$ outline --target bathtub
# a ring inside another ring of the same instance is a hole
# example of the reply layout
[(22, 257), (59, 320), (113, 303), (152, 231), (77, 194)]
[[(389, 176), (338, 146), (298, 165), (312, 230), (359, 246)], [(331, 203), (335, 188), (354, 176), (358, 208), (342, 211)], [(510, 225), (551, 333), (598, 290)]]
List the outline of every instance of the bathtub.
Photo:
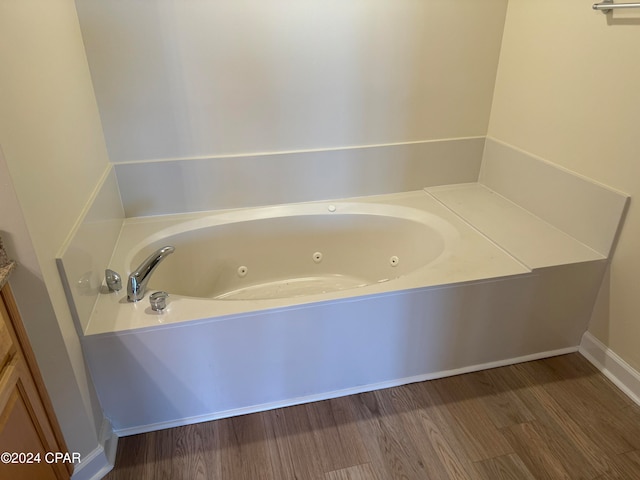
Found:
[(150, 279), (147, 292), (166, 291), (169, 295), (167, 309), (161, 314), (151, 311), (147, 294), (143, 300), (134, 304), (126, 301), (124, 292), (101, 295), (85, 333), (92, 334), (142, 328), (160, 324), (177, 323), (302, 304), (336, 300), (527, 273), (530, 269), (457, 216), (424, 191), (358, 198), (349, 201), (317, 202), (193, 214), (134, 219), (126, 220), (110, 268), (121, 273), (124, 280), (152, 251), (171, 244), (176, 250), (161, 263)]
[[(153, 272), (144, 300), (134, 303), (126, 301), (126, 292), (100, 293), (83, 336), (85, 351), (102, 405), (117, 434), (126, 435), (381, 388), (577, 350), (593, 304), (602, 275), (606, 260), (600, 255), (537, 268), (500, 245), (425, 190), (351, 199), (126, 220), (109, 267), (125, 277), (153, 251), (168, 244), (176, 248)], [(158, 289), (169, 293), (167, 309), (161, 313), (151, 310), (147, 296)]]
[(337, 292), (389, 281), (446, 260), (459, 246), (459, 232), (446, 220), (423, 210), (397, 205), (340, 202), (263, 208), (214, 215), (168, 227), (146, 239), (126, 257), (125, 263), (131, 271), (154, 250), (165, 244), (176, 246), (176, 253), (167, 259), (151, 278), (150, 289), (162, 289), (177, 295), (222, 300), (267, 300)]

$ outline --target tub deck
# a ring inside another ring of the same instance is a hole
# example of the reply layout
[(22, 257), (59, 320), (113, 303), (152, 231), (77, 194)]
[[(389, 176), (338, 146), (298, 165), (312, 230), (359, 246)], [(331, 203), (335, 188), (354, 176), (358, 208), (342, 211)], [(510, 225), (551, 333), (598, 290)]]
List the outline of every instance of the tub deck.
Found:
[[(171, 295), (167, 310), (162, 314), (152, 313), (146, 300), (133, 304), (126, 301), (124, 292), (100, 294), (85, 333), (89, 335), (120, 332), (170, 325), (187, 321), (208, 320), (269, 309), (289, 308), (306, 304), (348, 299), (354, 297), (394, 293), (407, 290), (442, 286), (528, 274), (535, 268), (549, 265), (550, 261), (538, 261), (535, 251), (540, 251), (540, 245), (562, 244), (561, 253), (552, 260), (564, 263), (600, 260), (604, 257), (501, 197), (476, 184), (464, 184), (443, 189), (427, 190), (340, 200), (345, 203), (378, 203), (411, 207), (435, 214), (450, 223), (461, 234), (454, 253), (447, 260), (385, 283), (361, 286), (358, 279), (337, 279), (346, 283), (323, 293), (301, 295), (318, 284), (334, 282), (336, 279), (293, 279), (261, 288), (274, 291), (273, 298), (251, 299), (251, 293), (242, 296), (244, 300), (223, 300)], [(160, 217), (126, 219), (110, 268), (123, 272), (127, 271), (124, 262), (127, 253), (156, 232), (182, 223), (197, 220), (220, 212), (204, 212)], [(475, 211), (487, 215), (487, 208), (495, 208), (496, 214), (492, 216), (497, 224), (513, 224), (510, 231), (488, 228), (472, 215)], [(469, 203), (477, 208), (469, 212), (463, 207)], [(333, 202), (311, 202), (312, 205), (329, 205)], [(291, 296), (282, 292), (282, 288), (291, 288)], [(482, 205), (478, 198), (486, 200)], [(528, 232), (524, 238), (521, 232)]]
[[(226, 298), (210, 299), (171, 295), (168, 309), (162, 314), (152, 313), (146, 299), (136, 304), (127, 303), (124, 292), (100, 294), (85, 333), (91, 335), (149, 328), (196, 320), (207, 320), (268, 309), (288, 308), (313, 303), (347, 299), (352, 297), (385, 294), (406, 290), (442, 286), (528, 274), (539, 268), (585, 262), (605, 260), (604, 256), (481, 184), (474, 183), (435, 187), (412, 192), (347, 199), (340, 202), (377, 203), (406, 206), (436, 214), (453, 225), (461, 235), (455, 254), (446, 261), (382, 284), (366, 285), (358, 278), (312, 278), (281, 280), (239, 292), (230, 292)], [(223, 212), (204, 212), (158, 217), (132, 218), (125, 221), (111, 267), (119, 271), (127, 271), (122, 261), (134, 247), (157, 231)], [(330, 205), (332, 202), (310, 202), (315, 205)]]
[(532, 270), (539, 268), (604, 259), (605, 255), (598, 252), (490, 189), (479, 183), (450, 185), (427, 188), (426, 191), (432, 195), (471, 225), (479, 230), (515, 258)]

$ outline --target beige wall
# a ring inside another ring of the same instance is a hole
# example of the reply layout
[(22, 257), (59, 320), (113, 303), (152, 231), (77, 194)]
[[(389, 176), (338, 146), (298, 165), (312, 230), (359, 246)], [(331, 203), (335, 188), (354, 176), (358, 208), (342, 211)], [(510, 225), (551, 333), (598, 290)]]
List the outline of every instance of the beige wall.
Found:
[(640, 106), (638, 88), (640, 84), (640, 15), (635, 11), (622, 17), (617, 14), (608, 20), (605, 15), (591, 10), (591, 0), (509, 0), (508, 9), (488, 134), (492, 137), (627, 193), (633, 198), (612, 264), (609, 283), (603, 287), (601, 302), (595, 311), (589, 331), (636, 369), (640, 371), (640, 294), (638, 278), (640, 270), (640, 212), (634, 200), (640, 196), (640, 145), (638, 133), (640, 122)]
[(69, 447), (84, 456), (99, 446), (95, 420), (100, 420), (100, 410), (87, 374), (78, 337), (73, 325), (55, 264), (54, 258), (91, 196), (109, 163), (73, 0), (0, 0), (0, 56), (2, 72), (0, 79), (0, 146), (4, 154), (1, 163), (3, 197), (12, 201), (3, 205), (2, 234), (8, 238), (9, 253), (21, 264), (12, 282), (26, 326)]
[(78, 0), (77, 8), (112, 162), (346, 147), (486, 135), (507, 0), (321, 0), (214, 0), (200, 1)]

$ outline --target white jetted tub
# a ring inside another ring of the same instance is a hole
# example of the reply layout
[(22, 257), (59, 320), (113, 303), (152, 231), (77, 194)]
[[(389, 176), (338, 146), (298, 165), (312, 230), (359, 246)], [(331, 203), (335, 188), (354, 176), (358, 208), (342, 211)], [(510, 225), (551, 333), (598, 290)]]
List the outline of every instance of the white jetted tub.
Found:
[(153, 251), (165, 244), (174, 246), (176, 250), (154, 273), (150, 283), (151, 289), (161, 289), (183, 296), (231, 300), (258, 300), (295, 297), (340, 291), (388, 281), (445, 260), (459, 245), (459, 233), (449, 222), (426, 211), (399, 205), (337, 202), (262, 208), (212, 215), (166, 228), (146, 239), (126, 257), (125, 263), (132, 271)]
[[(584, 298), (594, 298), (606, 260), (600, 255), (563, 265), (537, 269), (510, 254), (426, 191), (332, 201), (126, 220), (109, 267), (126, 277), (152, 252), (168, 244), (176, 248), (153, 272), (144, 300), (128, 303), (125, 291), (100, 294), (84, 334), (85, 349), (101, 402), (117, 433), (125, 435), (374, 389), (576, 350), (592, 307)], [(151, 310), (147, 296), (158, 289), (169, 293), (167, 309), (162, 314)]]

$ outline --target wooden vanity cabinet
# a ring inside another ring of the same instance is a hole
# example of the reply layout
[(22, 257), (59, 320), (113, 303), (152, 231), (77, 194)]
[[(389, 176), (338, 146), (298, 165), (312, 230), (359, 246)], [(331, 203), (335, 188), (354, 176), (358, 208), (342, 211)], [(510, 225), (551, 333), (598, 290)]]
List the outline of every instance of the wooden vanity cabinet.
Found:
[(6, 463), (7, 457), (0, 459), (0, 479), (23, 480), (56, 480), (69, 479), (73, 470), (73, 464), (53, 461), (55, 452), (68, 453), (65, 443), (55, 416), (19, 314), (12, 292), (7, 283), (0, 292), (0, 455), (12, 454), (17, 463)]

